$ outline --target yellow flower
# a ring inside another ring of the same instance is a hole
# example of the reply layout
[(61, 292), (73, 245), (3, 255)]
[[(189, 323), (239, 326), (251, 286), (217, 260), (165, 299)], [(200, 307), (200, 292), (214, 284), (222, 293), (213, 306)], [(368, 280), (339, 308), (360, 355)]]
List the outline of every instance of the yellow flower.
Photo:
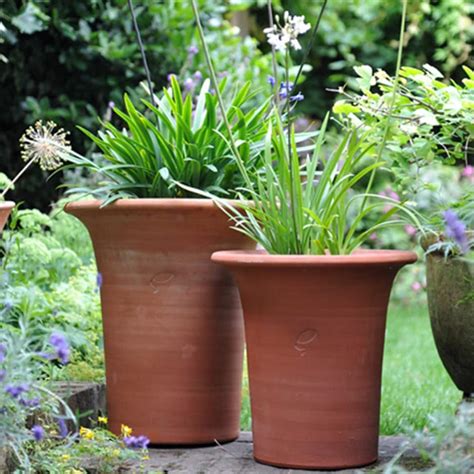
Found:
[(116, 449), (112, 451), (112, 456), (115, 457), (119, 457), (120, 455), (120, 450), (118, 449)]
[(143, 459), (145, 461), (150, 459), (151, 458), (147, 455), (146, 455), (142, 457), (142, 461)]
[(67, 454), (65, 454), (61, 456), (61, 460), (66, 461), (70, 460), (71, 456)]
[(121, 431), (122, 437), (127, 437), (131, 435), (132, 434), (132, 430), (129, 426), (122, 424), (121, 427)]
[(85, 439), (92, 440), (95, 438), (95, 435), (93, 431), (87, 428), (83, 427), (81, 427), (79, 433), (81, 437)]
[(108, 422), (108, 418), (106, 417), (98, 417), (98, 423), (106, 425)]

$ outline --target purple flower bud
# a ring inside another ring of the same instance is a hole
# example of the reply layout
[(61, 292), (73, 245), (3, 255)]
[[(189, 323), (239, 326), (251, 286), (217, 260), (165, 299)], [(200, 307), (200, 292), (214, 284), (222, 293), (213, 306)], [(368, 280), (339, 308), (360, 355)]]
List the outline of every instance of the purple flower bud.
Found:
[(194, 45), (191, 45), (188, 49), (187, 51), (189, 56), (193, 56), (197, 54), (199, 51), (198, 47)]
[(69, 362), (70, 350), (69, 345), (67, 341), (63, 335), (59, 333), (53, 333), (50, 337), (49, 343), (55, 348), (56, 353), (56, 357), (61, 361), (61, 363), (65, 365)]
[(275, 85), (276, 81), (274, 77), (272, 76), (268, 76), (267, 81), (269, 85), (273, 88)]
[(108, 107), (109, 109), (113, 109), (115, 107), (115, 103), (113, 101), (109, 101), (108, 103)]
[(190, 91), (192, 90), (194, 86), (194, 82), (192, 78), (187, 78), (184, 82), (184, 89), (189, 92)]
[(295, 102), (299, 102), (303, 100), (304, 100), (304, 95), (300, 92), (299, 92), (295, 95), (290, 97), (290, 101)]
[(27, 408), (35, 408), (39, 406), (40, 404), (40, 399), (37, 397), (36, 397), (32, 399), (28, 399), (20, 398), (19, 401), (20, 405), (21, 405)]
[(463, 253), (467, 253), (469, 249), (469, 243), (466, 231), (466, 226), (460, 219), (456, 213), (452, 210), (449, 209), (444, 212), (443, 216), (445, 221), (445, 232), (446, 236), (454, 240), (458, 245)]
[(5, 391), (7, 393), (13, 398), (16, 399), (23, 393), (27, 392), (29, 390), (29, 386), (27, 384), (23, 384), (15, 385), (10, 384), (6, 386)]
[(34, 425), (31, 430), (32, 434), (34, 438), (37, 442), (40, 441), (44, 438), (45, 434), (45, 432), (42, 426), (38, 425)]
[(202, 80), (203, 76), (201, 72), (198, 69), (193, 75), (194, 80), (198, 82)]
[(173, 73), (169, 73), (167, 76), (167, 81), (170, 83), (173, 77), (176, 78), (176, 75)]
[(145, 436), (137, 436), (139, 437), (131, 436), (127, 436), (123, 438), (123, 440), (126, 446), (130, 448), (146, 448), (150, 442), (150, 440)]
[(279, 93), (280, 99), (286, 99), (293, 89), (294, 88), (294, 84), (292, 83), (281, 83), (280, 85), (280, 89)]
[(60, 437), (62, 438), (66, 438), (68, 435), (69, 431), (67, 427), (67, 425), (64, 419), (60, 418), (58, 420), (57, 418), (57, 423)]

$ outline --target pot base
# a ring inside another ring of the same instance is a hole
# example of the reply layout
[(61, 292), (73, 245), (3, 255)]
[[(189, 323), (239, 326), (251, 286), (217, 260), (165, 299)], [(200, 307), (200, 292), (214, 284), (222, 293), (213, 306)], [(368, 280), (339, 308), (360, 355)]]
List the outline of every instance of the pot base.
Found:
[(328, 465), (326, 464), (302, 464), (294, 463), (290, 464), (282, 463), (276, 463), (270, 460), (265, 460), (265, 459), (254, 456), (254, 460), (259, 463), (264, 465), (268, 465), (281, 468), (290, 469), (318, 470), (341, 470), (355, 468), (360, 468), (367, 467), (374, 464), (378, 461), (378, 456), (366, 463), (358, 464), (351, 463), (349, 464), (345, 463)]

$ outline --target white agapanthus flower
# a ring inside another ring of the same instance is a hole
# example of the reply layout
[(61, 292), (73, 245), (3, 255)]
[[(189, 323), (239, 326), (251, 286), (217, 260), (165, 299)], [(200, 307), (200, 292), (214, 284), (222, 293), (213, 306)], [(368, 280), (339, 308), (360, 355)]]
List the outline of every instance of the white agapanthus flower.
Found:
[(264, 29), (264, 33), (267, 35), (268, 43), (278, 51), (283, 51), (290, 47), (296, 50), (300, 50), (301, 46), (298, 40), (298, 36), (303, 34), (310, 30), (311, 26), (309, 23), (305, 23), (305, 16), (291, 16), (288, 11), (285, 11), (283, 18), (284, 22), (283, 26), (280, 25), (278, 15), (276, 18), (276, 24), (271, 27)]

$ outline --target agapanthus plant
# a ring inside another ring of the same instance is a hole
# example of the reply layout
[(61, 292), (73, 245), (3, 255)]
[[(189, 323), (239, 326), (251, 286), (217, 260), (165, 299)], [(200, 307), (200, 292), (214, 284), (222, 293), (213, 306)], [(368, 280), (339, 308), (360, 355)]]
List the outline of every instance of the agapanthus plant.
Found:
[[(328, 157), (324, 148), (326, 128), (329, 118), (324, 121), (317, 140), (312, 147), (312, 156), (304, 157), (302, 166), (296, 145), (292, 116), (294, 104), (303, 99), (302, 94), (296, 91), (298, 79), (315, 37), (326, 5), (324, 1), (295, 79), (290, 81), (291, 51), (301, 49), (300, 36), (310, 30), (310, 26), (303, 17), (292, 16), (285, 11), (282, 24), (277, 16), (273, 23), (271, 3), (269, 1), (270, 25), (265, 31), (274, 54), (274, 76), (268, 79), (274, 89), (273, 118), (265, 138), (263, 172), (254, 178), (246, 174), (236, 144), (229, 143), (244, 175), (245, 185), (239, 190), (252, 199), (252, 204), (242, 203), (237, 210), (224, 200), (215, 198), (224, 211), (234, 220), (236, 229), (254, 239), (271, 254), (349, 254), (363, 244), (376, 229), (401, 223), (400, 215), (408, 216), (413, 222), (418, 220), (416, 213), (405, 208), (403, 204), (391, 198), (372, 194), (371, 189), (376, 171), (385, 164), (381, 158), (384, 142), (377, 147), (366, 144), (366, 137), (355, 128), (347, 131), (337, 147)], [(197, 3), (193, 0), (193, 8), (203, 48), (206, 55), (212, 80), (217, 80), (200, 21)], [(400, 38), (399, 63), (401, 59), (406, 10), (405, 2)], [(361, 223), (372, 213), (378, 216), (369, 228), (364, 228)], [(352, 189), (364, 180), (368, 183), (364, 193), (356, 194)], [(277, 64), (281, 64), (284, 72), (281, 84), (277, 75)], [(375, 147), (375, 158), (369, 159), (369, 153)], [(385, 213), (383, 208), (388, 202), (391, 207)]]
[[(53, 161), (53, 156), (66, 162), (62, 169), (83, 168), (100, 176), (101, 180), (97, 186), (83, 187), (72, 187), (71, 193), (86, 193), (102, 199), (105, 205), (120, 198), (156, 198), (195, 197), (176, 184), (182, 184), (229, 198), (235, 197), (235, 189), (242, 185), (242, 177), (229, 143), (237, 144), (242, 164), (248, 172), (258, 168), (260, 152), (268, 121), (269, 100), (257, 108), (246, 109), (246, 105), (255, 94), (249, 82), (238, 88), (227, 84), (225, 78), (216, 87), (218, 91), (211, 90), (209, 80), (205, 80), (196, 96), (182, 90), (176, 76), (171, 76), (169, 89), (165, 88), (161, 96), (153, 95), (153, 101), (143, 101), (142, 110), (138, 109), (126, 94), (124, 98), (125, 111), (115, 107), (114, 112), (124, 123), (120, 129), (109, 122), (102, 122), (103, 130), (96, 135), (84, 129), (80, 129), (98, 146), (102, 156), (97, 160), (73, 152), (70, 147), (53, 139), (46, 142), (51, 148), (37, 150), (39, 158), (48, 163)], [(217, 96), (225, 93), (228, 99), (220, 116), (217, 109)], [(33, 154), (39, 144), (34, 141), (27, 145)]]

